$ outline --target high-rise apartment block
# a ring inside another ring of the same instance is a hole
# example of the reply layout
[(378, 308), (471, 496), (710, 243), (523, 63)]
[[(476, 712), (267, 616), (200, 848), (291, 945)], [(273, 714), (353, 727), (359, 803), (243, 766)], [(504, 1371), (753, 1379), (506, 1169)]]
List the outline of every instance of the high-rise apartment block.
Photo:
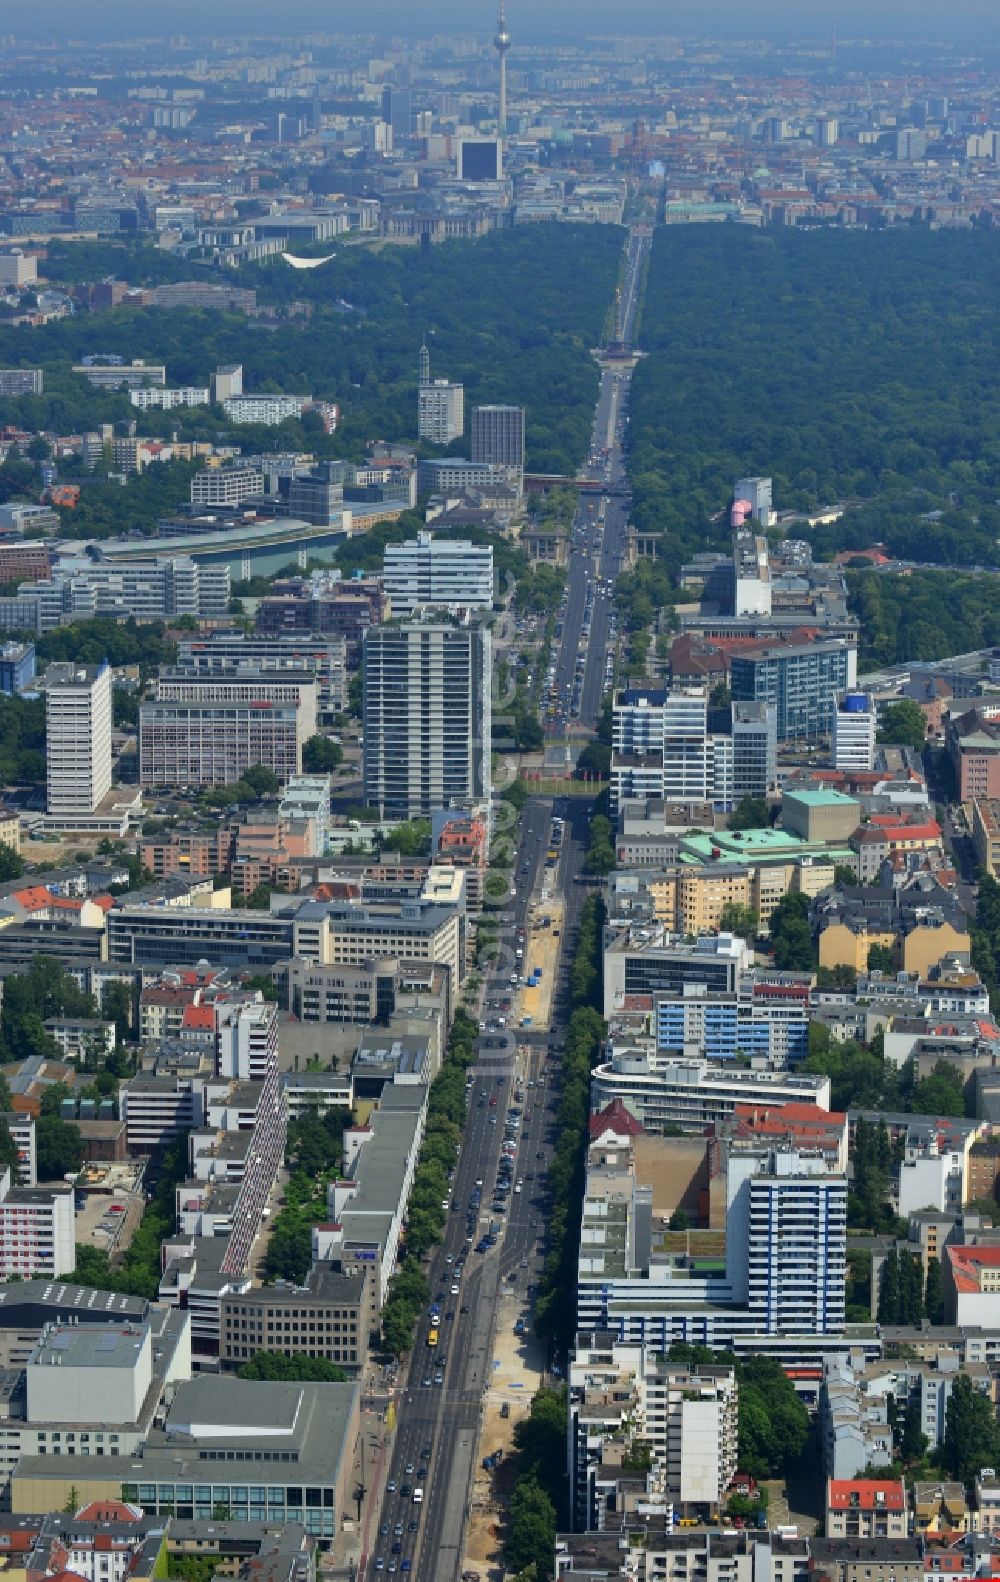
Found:
[(782, 1148), (762, 1154), (757, 1143), (745, 1151), (730, 1143), (727, 1162), (726, 1266), (734, 1303), (746, 1305), (760, 1333), (821, 1334), (842, 1331), (845, 1320), (847, 1182), (843, 1175), (830, 1173), (822, 1154)]
[(833, 717), (833, 762), (836, 769), (871, 771), (874, 764), (877, 728), (877, 716), (874, 700), (871, 694), (859, 692), (845, 692), (837, 697)]
[(17, 288), (33, 284), (38, 279), (37, 260), (35, 254), (26, 254), (19, 248), (0, 251), (0, 286), (11, 286)]
[(486, 801), (490, 793), (491, 715), (491, 646), (489, 633), (480, 627), (416, 622), (407, 625), (372, 628), (365, 635), (363, 654), (363, 703), (364, 725), (363, 772), (365, 802), (389, 816), (408, 818), (452, 807), (461, 807)]
[(436, 444), (447, 444), (464, 433), (464, 386), (440, 378), (431, 382), (420, 384), (418, 391), (418, 434), (420, 439)]
[(112, 675), (106, 661), (97, 667), (81, 667), (66, 663), (51, 664), (45, 674), (46, 718), (47, 813), (62, 818), (93, 813), (112, 787)]
[(474, 408), (472, 416), (471, 451), (471, 462), (498, 466), (504, 469), (511, 483), (520, 488), (523, 481), (525, 440), (525, 411), (523, 407), (507, 405), (488, 405)]
[(493, 550), (491, 545), (478, 545), (466, 540), (451, 540), (422, 531), (415, 539), (385, 547), (383, 583), (394, 616), (408, 616), (421, 607), (433, 606), (451, 609), (491, 609), (493, 600)]
[(418, 437), (433, 444), (446, 444), (461, 436), (464, 430), (464, 386), (445, 380), (431, 380), (429, 352), (425, 342), (420, 349), (418, 391)]

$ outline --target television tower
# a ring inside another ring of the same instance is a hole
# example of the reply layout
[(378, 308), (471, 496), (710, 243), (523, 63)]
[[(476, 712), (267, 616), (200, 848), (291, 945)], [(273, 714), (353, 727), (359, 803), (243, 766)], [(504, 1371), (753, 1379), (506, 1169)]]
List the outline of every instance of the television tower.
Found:
[(500, 0), (500, 8), (494, 45), (499, 57), (499, 88), (498, 133), (501, 142), (506, 138), (506, 56), (511, 44), (511, 39), (506, 23), (504, 8), (504, 0)]

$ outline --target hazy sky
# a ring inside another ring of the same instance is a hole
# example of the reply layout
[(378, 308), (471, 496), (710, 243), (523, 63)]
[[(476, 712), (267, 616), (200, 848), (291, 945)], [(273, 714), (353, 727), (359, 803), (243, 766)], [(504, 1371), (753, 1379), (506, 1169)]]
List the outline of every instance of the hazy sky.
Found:
[[(764, 34), (796, 37), (862, 34), (869, 36), (966, 40), (996, 37), (997, 0), (953, 0), (944, 8), (938, 0), (613, 0), (508, 0), (508, 17), (514, 36), (561, 29), (569, 36), (584, 30), (717, 33), (742, 37)], [(496, 0), (323, 0), (282, 0), (279, 6), (272, 0), (90, 0), (86, 6), (75, 0), (37, 0), (0, 16), (0, 26), (29, 36), (104, 36), (186, 30), (195, 33), (293, 30), (299, 28), (396, 30), (422, 34), (453, 27), (489, 32), (497, 9)]]

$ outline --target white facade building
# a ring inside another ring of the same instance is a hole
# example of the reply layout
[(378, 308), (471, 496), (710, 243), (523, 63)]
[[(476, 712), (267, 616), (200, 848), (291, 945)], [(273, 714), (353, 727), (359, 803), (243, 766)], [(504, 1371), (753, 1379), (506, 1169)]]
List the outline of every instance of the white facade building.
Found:
[(845, 1323), (847, 1182), (845, 1176), (829, 1174), (824, 1156), (791, 1148), (763, 1154), (730, 1147), (727, 1163), (727, 1206), (726, 1225), (727, 1271), (734, 1301), (747, 1306), (761, 1332), (805, 1334), (839, 1332)]
[(464, 433), (464, 386), (445, 380), (436, 380), (418, 387), (418, 435), (420, 439), (436, 444), (447, 444)]
[(257, 424), (267, 426), (277, 426), (290, 418), (300, 418), (309, 401), (308, 397), (293, 395), (243, 395), (230, 397), (222, 402), (223, 410), (230, 421), (241, 424)]
[(243, 465), (230, 467), (206, 467), (190, 480), (190, 498), (192, 504), (206, 506), (234, 506), (263, 493), (264, 485), (263, 473), (257, 468)]
[(112, 674), (106, 662), (97, 667), (80, 667), (65, 663), (51, 664), (45, 674), (46, 710), (47, 813), (63, 818), (92, 813), (112, 788)]
[(11, 1187), (11, 1171), (6, 1166), (0, 1176), (0, 1279), (28, 1278), (34, 1275), (55, 1277), (67, 1274), (76, 1266), (76, 1250), (74, 1236), (74, 1193), (69, 1185), (46, 1187)]
[(877, 715), (873, 697), (870, 693), (844, 692), (837, 696), (833, 717), (832, 741), (834, 766), (839, 770), (871, 771), (874, 766), (877, 726)]
[(191, 407), (209, 404), (210, 394), (208, 387), (164, 387), (160, 388), (142, 388), (130, 390), (130, 404), (140, 410), (160, 409), (167, 410), (184, 407)]
[(384, 558), (383, 585), (389, 598), (393, 616), (408, 616), (420, 607), (435, 606), (451, 609), (491, 609), (493, 601), (493, 545), (476, 545), (469, 541), (440, 538), (428, 532), (421, 532), (416, 539), (386, 546)]
[(830, 1108), (830, 1082), (828, 1076), (794, 1075), (784, 1071), (752, 1070), (712, 1064), (697, 1058), (670, 1058), (651, 1050), (614, 1049), (609, 1060), (595, 1068), (592, 1079), (591, 1108), (601, 1111), (618, 1098), (648, 1131), (658, 1132), (671, 1125), (689, 1131), (700, 1132), (732, 1115), (738, 1103), (775, 1104), (787, 1103), (812, 1104), (823, 1110)]
[(488, 630), (475, 626), (415, 623), (408, 625), (371, 628), (365, 633), (363, 655), (363, 774), (365, 802), (387, 815), (410, 819), (443, 809), (483, 804), (490, 796), (491, 736), (491, 642)]

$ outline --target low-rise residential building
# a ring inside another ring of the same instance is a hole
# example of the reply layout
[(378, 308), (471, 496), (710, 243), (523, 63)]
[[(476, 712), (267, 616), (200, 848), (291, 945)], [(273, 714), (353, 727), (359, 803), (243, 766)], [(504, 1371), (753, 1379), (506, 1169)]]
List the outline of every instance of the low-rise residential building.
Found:
[(906, 1487), (903, 1479), (841, 1479), (827, 1478), (826, 1490), (825, 1534), (829, 1538), (900, 1538), (909, 1536), (909, 1513)]

